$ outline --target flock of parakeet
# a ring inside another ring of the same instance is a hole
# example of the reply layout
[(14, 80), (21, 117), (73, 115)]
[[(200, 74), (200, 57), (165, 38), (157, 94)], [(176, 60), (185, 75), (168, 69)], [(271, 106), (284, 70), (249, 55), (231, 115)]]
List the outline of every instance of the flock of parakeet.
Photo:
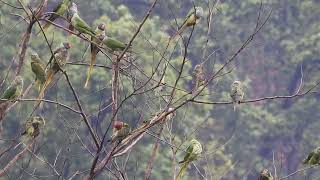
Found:
[[(106, 25), (101, 23), (93, 30), (79, 15), (77, 5), (71, 0), (62, 0), (48, 17), (46, 22), (43, 26), (43, 30), (46, 30), (56, 19), (65, 15), (66, 13), (66, 19), (70, 22), (68, 29), (72, 31), (76, 30), (79, 34), (91, 36), (91, 56), (90, 65), (87, 74), (87, 78), (84, 86), (87, 87), (91, 76), (96, 59), (101, 47), (106, 48), (107, 51), (113, 53), (118, 51), (122, 51), (126, 48), (127, 44), (106, 35)], [(31, 55), (31, 67), (32, 71), (35, 75), (35, 83), (40, 92), (39, 99), (43, 98), (46, 90), (57, 73), (63, 69), (70, 56), (69, 51), (72, 45), (68, 42), (64, 42), (54, 51), (46, 67), (39, 56), (35, 51)], [(193, 138), (189, 143), (183, 160), (179, 162), (182, 165), (176, 179), (180, 179), (184, 174), (189, 164), (198, 158), (202, 152), (202, 146), (200, 142)], [(6, 89), (1, 98), (0, 105), (9, 102), (14, 102), (21, 96), (23, 88), (23, 81), (21, 77), (17, 76), (11, 85)], [(182, 24), (174, 35), (170, 37), (169, 42), (179, 35), (181, 35), (186, 28), (194, 26), (203, 15), (203, 9), (200, 7), (193, 7), (188, 14)], [(113, 126), (113, 132), (109, 142), (115, 143), (119, 143), (132, 133), (131, 129), (127, 123), (119, 121), (114, 121)], [(25, 125), (25, 129), (22, 135), (27, 135), (34, 138), (40, 134), (39, 126), (45, 124), (44, 118), (37, 116), (35, 116), (28, 119)], [(244, 97), (244, 92), (242, 83), (239, 81), (234, 81), (231, 85), (230, 96), (234, 105), (234, 111), (239, 104), (240, 104)], [(206, 82), (203, 64), (196, 65), (193, 73), (195, 86), (194, 90), (196, 90)], [(320, 164), (320, 148), (317, 148), (309, 154), (307, 158), (304, 161), (305, 164), (313, 165)], [(267, 169), (263, 169), (260, 174), (259, 180), (274, 180), (271, 174)]]

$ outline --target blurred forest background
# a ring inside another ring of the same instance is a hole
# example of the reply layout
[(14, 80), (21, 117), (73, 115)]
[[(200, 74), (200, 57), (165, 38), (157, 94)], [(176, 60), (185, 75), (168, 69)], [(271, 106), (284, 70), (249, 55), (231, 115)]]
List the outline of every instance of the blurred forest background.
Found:
[[(241, 179), (256, 180), (262, 168), (267, 168), (273, 173), (276, 166), (278, 179), (304, 167), (302, 161), (311, 150), (320, 145), (320, 104), (320, 94), (312, 92), (305, 96), (243, 103), (235, 112), (231, 104), (212, 104), (190, 103), (178, 109), (173, 120), (165, 126), (161, 138), (177, 146), (195, 136), (202, 143), (204, 150), (202, 157), (189, 167), (185, 179), (212, 179), (237, 180)], [(254, 39), (222, 73), (226, 74), (216, 79), (195, 99), (210, 102), (231, 102), (229, 94), (230, 86), (235, 79), (244, 82), (245, 100), (278, 95), (293, 95), (298, 88), (303, 73), (303, 83), (302, 92), (313, 86), (320, 79), (320, 0), (262, 0), (261, 20), (266, 18), (272, 8), (271, 17)], [(208, 42), (206, 57), (211, 54), (205, 64), (206, 76), (214, 74), (235, 52), (253, 32), (256, 25), (260, 6), (260, 0), (221, 0), (215, 6), (210, 31), (207, 35), (208, 0), (197, 0), (194, 5), (203, 7), (206, 15), (195, 27), (188, 50), (187, 59), (178, 87), (185, 91), (177, 91), (176, 99), (192, 89), (192, 71), (195, 65), (203, 62), (203, 53), (208, 36)], [(95, 153), (94, 146), (81, 116), (55, 104), (44, 103), (42, 111), (36, 112), (46, 118), (46, 124), (41, 130), (34, 152), (41, 159), (55, 165), (57, 171), (62, 175), (61, 179), (68, 179), (77, 171), (82, 172), (74, 178), (81, 180), (91, 166), (93, 157), (82, 144), (86, 144), (91, 151)], [(111, 107), (111, 63), (102, 53), (98, 55), (97, 63), (104, 67), (95, 67), (88, 90), (83, 87), (88, 67), (81, 63), (89, 63), (90, 51), (84, 52), (90, 44), (73, 35), (69, 36), (65, 31), (52, 26), (46, 33), (54, 48), (67, 39), (72, 44), (70, 61), (65, 68), (95, 131), (101, 137), (109, 124), (112, 116)], [(193, 6), (192, 0), (159, 0), (134, 42), (134, 62), (148, 75), (152, 74), (169, 37), (173, 34), (188, 12)], [(96, 27), (98, 23), (104, 22), (107, 26), (107, 34), (125, 42), (129, 42), (153, 1), (149, 0), (75, 0), (82, 18), (92, 27)], [(0, 88), (0, 95), (12, 81), (17, 61), (11, 66), (12, 60), (17, 55), (22, 35), (28, 25), (17, 14), (25, 16), (23, 10), (14, 8), (5, 4), (0, 0), (0, 83), (5, 78), (9, 68), (8, 78)], [(133, 129), (144, 120), (149, 118), (165, 106), (164, 102), (154, 94), (159, 92), (150, 91), (129, 98), (119, 110), (118, 117), (131, 125)], [(129, 155), (118, 157), (116, 161), (120, 168), (124, 170), (128, 179), (143, 179), (156, 138), (146, 134), (132, 149)], [(34, 101), (21, 101), (6, 114), (0, 134), (0, 153), (13, 143), (7, 139), (13, 139), (21, 133), (26, 119), (32, 110)], [(32, 155), (27, 154), (12, 167), (2, 179), (58, 179), (50, 166)], [(25, 88), (35, 80), (30, 68), (30, 53), (35, 50), (46, 63), (50, 56), (50, 52), (42, 35), (36, 36), (40, 28), (35, 24), (29, 44), (21, 74), (24, 80)], [(180, 167), (173, 160), (173, 148), (161, 141), (150, 179), (172, 179), (174, 170)], [(63, 103), (77, 109), (76, 102), (64, 77), (60, 75), (44, 98)], [(183, 57), (183, 47), (180, 40), (171, 44), (166, 57), (174, 67), (179, 68)], [(121, 72), (119, 99), (123, 100), (132, 90), (131, 78)], [(293, 180), (310, 179), (319, 179), (320, 173), (317, 168), (312, 168), (287, 178)], [(4, 167), (23, 147), (18, 147), (0, 157), (0, 168)], [(177, 75), (173, 67), (169, 66), (165, 74), (165, 83), (173, 86)], [(147, 79), (132, 67), (125, 69), (142, 81)], [(96, 179), (116, 179), (106, 169)], [(24, 98), (36, 98), (39, 92), (33, 86), (30, 91)], [(58, 1), (52, 0), (47, 4), (49, 12)], [(24, 4), (37, 5), (37, 0), (23, 0)], [(183, 158), (184, 152), (176, 151), (178, 161)], [(8, 3), (19, 6), (16, 0), (3, 0)], [(149, 130), (156, 134), (160, 128), (156, 126)], [(192, 30), (188, 30), (183, 34), (187, 38)], [(169, 87), (161, 93), (171, 92)], [(106, 142), (105, 149), (111, 148)], [(64, 25), (64, 21), (56, 21)]]

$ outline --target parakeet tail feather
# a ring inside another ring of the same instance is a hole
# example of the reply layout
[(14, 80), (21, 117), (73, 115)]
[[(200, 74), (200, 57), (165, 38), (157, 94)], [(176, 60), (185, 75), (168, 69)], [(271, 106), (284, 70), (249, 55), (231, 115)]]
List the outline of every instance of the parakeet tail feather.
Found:
[(46, 88), (48, 87), (51, 82), (53, 78), (54, 74), (52, 71), (49, 71), (47, 75), (47, 77), (45, 82), (39, 94), (39, 96), (38, 100), (43, 99)]
[(87, 78), (85, 84), (85, 86), (83, 87), (87, 88), (89, 82), (93, 69), (93, 65), (94, 65), (96, 60), (96, 56), (97, 54), (96, 53), (92, 53), (91, 58), (91, 63), (89, 68), (87, 72)]
[(182, 33), (185, 29), (185, 28), (188, 26), (184, 25), (180, 28), (179, 28), (177, 32), (171, 37), (170, 36), (169, 42), (173, 40), (178, 36), (182, 34)]
[(184, 176), (185, 171), (186, 171), (189, 164), (188, 160), (187, 162), (184, 162), (183, 165), (182, 165), (180, 170), (176, 178), (176, 180), (178, 180)]

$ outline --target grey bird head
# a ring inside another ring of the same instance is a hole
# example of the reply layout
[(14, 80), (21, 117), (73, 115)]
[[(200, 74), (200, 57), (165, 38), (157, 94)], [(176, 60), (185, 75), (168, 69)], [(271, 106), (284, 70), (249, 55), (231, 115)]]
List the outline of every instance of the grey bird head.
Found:
[(102, 31), (104, 31), (106, 27), (107, 26), (103, 23), (101, 23), (98, 25), (98, 29)]
[(77, 5), (73, 2), (72, 3), (69, 9), (70, 16), (71, 15), (78, 13)]
[(39, 116), (34, 116), (32, 120), (32, 124), (45, 125), (45, 121), (43, 117)]
[(195, 9), (196, 13), (195, 13), (197, 18), (202, 18), (204, 16), (204, 12), (202, 7), (195, 7)]
[(234, 81), (232, 85), (233, 87), (237, 87), (241, 86), (241, 82), (239, 81)]
[(70, 49), (72, 47), (70, 43), (69, 42), (65, 42), (64, 41), (63, 46), (65, 49)]
[(15, 80), (14, 81), (15, 84), (20, 85), (23, 83), (23, 80), (21, 76), (16, 76)]
[[(263, 169), (260, 173), (260, 177), (264, 177), (268, 178), (268, 180), (271, 176), (272, 178), (272, 176), (268, 169)], [(264, 178), (264, 179), (265, 179), (266, 178)]]

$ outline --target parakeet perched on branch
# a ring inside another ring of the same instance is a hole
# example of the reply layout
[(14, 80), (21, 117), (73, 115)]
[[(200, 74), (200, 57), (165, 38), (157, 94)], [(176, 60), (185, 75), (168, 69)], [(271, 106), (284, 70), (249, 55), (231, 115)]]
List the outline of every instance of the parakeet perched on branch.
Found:
[(0, 123), (5, 116), (7, 109), (11, 103), (11, 102), (13, 103), (19, 98), (22, 96), (23, 88), (23, 79), (20, 77), (22, 76), (16, 76), (15, 80), (13, 82), (4, 92), (1, 97), (1, 99), (7, 99), (5, 100), (0, 100)]
[(22, 80), (21, 76), (17, 76), (11, 85), (6, 89), (1, 97), (1, 99), (8, 99), (4, 102), (9, 101), (13, 101), (13, 102), (20, 97), (21, 97), (23, 89), (23, 78)]
[[(59, 2), (56, 6), (53, 11), (55, 13), (50, 14), (49, 18), (47, 19), (52, 22), (54, 21), (61, 16), (63, 16), (67, 10), (68, 8), (71, 4), (71, 0), (63, 0)], [(50, 22), (46, 22), (46, 23), (43, 27), (44, 30), (48, 28), (51, 24)]]
[(194, 83), (193, 93), (197, 91), (200, 86), (204, 85), (206, 80), (205, 73), (204, 69), (203, 64), (197, 64), (194, 69), (193, 72), (193, 85)]
[(45, 91), (52, 81), (54, 76), (66, 63), (69, 58), (70, 55), (69, 50), (71, 48), (71, 44), (67, 42), (63, 42), (54, 52), (54, 56), (51, 56), (50, 61), (49, 59), (50, 66), (48, 70), (47, 71), (46, 80), (41, 90), (39, 97), (39, 99), (42, 99), (44, 96)]
[(25, 125), (25, 131), (20, 135), (27, 135), (34, 138), (38, 136), (40, 132), (39, 126), (41, 125), (45, 125), (45, 121), (44, 118), (37, 116), (35, 116), (27, 120), (26, 124)]
[(68, 13), (69, 13), (71, 17), (70, 22), (73, 27), (80, 33), (87, 34), (93, 36), (95, 36), (95, 33), (87, 23), (79, 16), (77, 6), (76, 4), (72, 2), (72, 4), (70, 8)]
[(186, 151), (187, 153), (182, 161), (178, 162), (183, 165), (181, 167), (181, 168), (178, 174), (176, 179), (178, 180), (183, 177), (184, 174), (187, 169), (188, 165), (193, 161), (197, 159), (198, 157), (202, 152), (202, 146), (200, 142), (195, 139), (192, 139), (190, 142), (190, 144), (187, 149)]
[(197, 23), (199, 22), (200, 18), (201, 18), (205, 15), (204, 14), (202, 7), (192, 7), (188, 13), (183, 23), (178, 29), (175, 35), (174, 35), (168, 40), (171, 40), (178, 36), (179, 35), (181, 35), (187, 27), (189, 27), (193, 26)]
[(263, 169), (260, 173), (258, 180), (273, 180), (273, 176), (271, 174), (268, 170), (269, 169)]
[(121, 141), (122, 140), (130, 134), (131, 130), (131, 129), (128, 124), (120, 121), (115, 121), (113, 125), (114, 131), (113, 129), (113, 133), (110, 140), (108, 141), (111, 141), (113, 143), (117, 141)]
[[(104, 36), (99, 35), (101, 36), (98, 36), (98, 37), (103, 43), (107, 48), (108, 49), (113, 52), (118, 51), (123, 51), (126, 47), (128, 45), (116, 39), (112, 38), (106, 35)], [(131, 46), (129, 49), (130, 52), (131, 48)]]
[(44, 64), (42, 64), (42, 62), (38, 54), (36, 53), (32, 53), (31, 56), (31, 67), (32, 71), (35, 75), (36, 76), (35, 79), (36, 84), (38, 87), (39, 91), (40, 91), (46, 80), (46, 76), (45, 71)]
[(236, 106), (243, 100), (244, 94), (244, 89), (243, 91), (242, 83), (239, 81), (234, 81), (231, 86), (230, 97), (231, 97), (234, 104), (234, 110), (236, 110)]
[[(96, 44), (101, 45), (102, 43), (103, 42), (94, 36), (92, 36), (91, 39), (94, 43), (90, 43), (92, 44), (91, 45), (91, 57), (90, 66), (87, 73), (87, 78), (85, 83), (85, 87), (87, 87), (93, 70), (93, 65), (94, 65), (96, 61), (96, 57), (99, 51), (100, 51)], [(95, 30), (96, 37), (97, 36), (105, 36), (105, 25), (104, 23), (100, 23)]]
[(311, 152), (309, 154), (305, 160), (303, 162), (304, 164), (311, 165), (320, 165), (320, 147), (318, 147)]

